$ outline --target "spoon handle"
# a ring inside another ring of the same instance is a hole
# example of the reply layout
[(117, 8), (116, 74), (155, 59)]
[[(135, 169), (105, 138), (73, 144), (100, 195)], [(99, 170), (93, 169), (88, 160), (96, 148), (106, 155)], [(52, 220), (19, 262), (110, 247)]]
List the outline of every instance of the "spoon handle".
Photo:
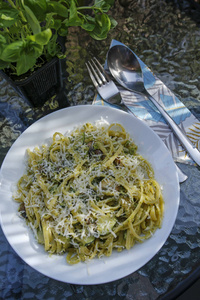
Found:
[(169, 115), (163, 107), (146, 91), (145, 90), (145, 94), (148, 98), (156, 107), (162, 115), (172, 130), (173, 132), (181, 143), (182, 145), (194, 161), (199, 165), (200, 165), (200, 153), (198, 150), (192, 143), (179, 127)]

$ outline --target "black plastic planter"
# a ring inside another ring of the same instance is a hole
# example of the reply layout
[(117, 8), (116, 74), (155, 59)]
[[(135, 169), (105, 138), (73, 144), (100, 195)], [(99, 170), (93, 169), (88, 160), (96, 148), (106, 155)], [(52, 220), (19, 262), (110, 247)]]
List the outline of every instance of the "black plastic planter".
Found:
[(63, 81), (62, 74), (61, 61), (56, 57), (51, 60), (51, 61), (47, 63), (35, 72), (29, 77), (23, 80), (18, 81), (14, 81), (10, 78), (3, 72), (0, 73), (5, 79), (9, 81), (9, 82), (22, 97), (28, 100), (35, 106), (40, 106), (44, 104), (44, 102), (51, 98), (53, 96), (59, 93), (59, 92), (63, 87)]

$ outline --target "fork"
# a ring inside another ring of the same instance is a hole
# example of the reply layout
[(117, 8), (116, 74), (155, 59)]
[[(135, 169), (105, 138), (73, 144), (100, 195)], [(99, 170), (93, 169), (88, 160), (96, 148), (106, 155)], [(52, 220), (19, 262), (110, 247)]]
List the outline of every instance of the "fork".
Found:
[(119, 107), (123, 110), (132, 114), (135, 116), (133, 112), (125, 105), (123, 101), (120, 93), (116, 85), (115, 84), (109, 77), (102, 66), (96, 58), (95, 57), (89, 61), (86, 64), (90, 77), (93, 83), (99, 94), (105, 102), (109, 103), (110, 104), (115, 105)]

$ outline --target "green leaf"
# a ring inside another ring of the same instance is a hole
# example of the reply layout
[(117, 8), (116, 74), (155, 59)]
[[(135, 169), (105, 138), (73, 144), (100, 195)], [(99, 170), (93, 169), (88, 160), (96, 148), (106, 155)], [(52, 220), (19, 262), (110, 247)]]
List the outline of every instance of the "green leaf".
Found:
[(53, 19), (51, 24), (50, 25), (51, 28), (56, 30), (56, 31), (60, 30), (58, 29), (61, 28), (61, 20), (59, 19)]
[(2, 7), (5, 7), (1, 9), (0, 10), (0, 27), (4, 27), (3, 28), (12, 26), (17, 20), (18, 19), (19, 11), (16, 9), (12, 8), (8, 6), (8, 8), (6, 8), (6, 5)]
[(95, 1), (94, 6), (101, 9), (102, 12), (108, 12), (108, 11), (110, 8), (110, 4), (108, 2), (110, 1), (96, 0)]
[(71, 0), (71, 2), (69, 10), (69, 18), (67, 19), (63, 22), (67, 27), (72, 26), (80, 26), (84, 23), (83, 22), (79, 17), (77, 13), (77, 8), (74, 0)]
[(97, 40), (101, 40), (106, 38), (109, 31), (111, 27), (111, 23), (110, 19), (107, 14), (103, 14), (99, 15), (99, 14), (95, 16), (96, 25), (93, 31), (91, 32), (90, 33), (91, 37)]
[(32, 55), (27, 55), (26, 53), (22, 53), (19, 60), (18, 59), (16, 67), (17, 75), (19, 76), (25, 73), (31, 69), (35, 64), (37, 59), (36, 58), (31, 56)]
[(68, 32), (68, 28), (65, 28), (61, 27), (58, 32), (59, 35), (62, 36), (67, 36)]
[(81, 26), (84, 30), (88, 32), (89, 31), (93, 31), (95, 27), (96, 24), (94, 23), (96, 23), (95, 18), (91, 17), (93, 16), (85, 15), (85, 18), (83, 20), (83, 24)]
[(24, 43), (23, 41), (18, 41), (10, 44), (5, 47), (1, 55), (1, 59), (4, 61), (9, 62), (16, 62), (20, 57), (22, 49), (23, 49)]
[[(0, 35), (0, 58), (1, 56), (1, 55), (7, 44), (7, 42), (4, 36)], [(1, 62), (1, 58), (0, 60)]]
[[(13, 41), (13, 37), (15, 41), (16, 40), (15, 37), (18, 37), (19, 33), (19, 28), (17, 24), (15, 25), (14, 25), (10, 27), (9, 26), (9, 31), (7, 33), (8, 37), (8, 41), (9, 40)], [(5, 32), (4, 33), (5, 35)], [(17, 39), (18, 41), (18, 38)]]
[(4, 69), (8, 67), (8, 63), (0, 59), (0, 69)]
[(30, 9), (36, 17), (40, 22), (45, 20), (46, 11), (47, 9), (47, 5), (46, 0), (24, 0), (24, 5), (25, 5), (30, 8)]
[(51, 57), (52, 55), (52, 57), (55, 56), (58, 51), (59, 46), (57, 44), (57, 34), (54, 34), (51, 39), (49, 43), (47, 45), (47, 50)]
[(50, 13), (52, 12), (55, 13), (60, 16), (67, 18), (68, 16), (68, 9), (63, 5), (62, 4), (55, 1), (49, 1), (51, 2), (47, 2), (47, 12)]
[(6, 40), (4, 36), (0, 34), (0, 46), (2, 44), (6, 44)]
[(42, 11), (46, 11), (47, 7), (47, 1), (45, 0), (24, 0), (24, 4), (30, 7), (33, 12), (39, 9), (44, 10)]
[(22, 0), (22, 4), (26, 14), (27, 20), (30, 25), (33, 32), (33, 34), (36, 34), (42, 31), (41, 30), (40, 24), (36, 17), (32, 11), (28, 6), (24, 4), (24, 0)]
[(80, 26), (86, 31), (93, 31), (95, 27), (95, 26), (94, 22), (93, 24), (89, 23), (84, 23)]
[(26, 53), (31, 55), (37, 58), (41, 56), (43, 52), (43, 45), (41, 45), (31, 42), (30, 44), (28, 40), (25, 48)]
[(35, 43), (29, 40), (27, 41), (22, 41), (14, 42), (11, 44), (5, 47), (1, 55), (1, 59), (6, 62), (12, 62), (10, 63), (17, 62), (16, 66), (17, 74), (18, 76), (24, 73), (25, 73), (35, 65), (37, 58), (41, 56), (43, 52), (43, 46)]
[(4, 36), (0, 34), (0, 55), (2, 53), (4, 48), (5, 48), (7, 42)]
[(118, 23), (114, 18), (110, 16), (109, 19), (110, 17), (111, 25), (111, 29), (115, 28), (118, 24)]
[(27, 38), (36, 43), (40, 45), (44, 45), (48, 44), (49, 40), (51, 39), (52, 33), (51, 28), (50, 30), (49, 28), (37, 34), (29, 36)]
[(40, 57), (43, 51), (43, 46), (36, 44), (32, 43), (34, 42), (27, 41), (24, 45), (23, 49), (21, 52), (20, 58), (17, 61), (16, 67), (17, 73), (18, 76), (25, 73), (31, 69), (33, 68), (36, 63), (38, 57)]

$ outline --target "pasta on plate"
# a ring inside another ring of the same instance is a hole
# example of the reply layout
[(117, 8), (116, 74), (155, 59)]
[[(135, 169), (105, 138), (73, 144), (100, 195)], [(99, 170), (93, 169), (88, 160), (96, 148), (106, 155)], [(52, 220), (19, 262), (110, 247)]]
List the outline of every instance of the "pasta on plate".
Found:
[(50, 146), (45, 144), (40, 147), (35, 147), (33, 151), (27, 150), (28, 156), (28, 163), (26, 173), (19, 179), (14, 199), (19, 202), (19, 211), (33, 231), (39, 244), (43, 244), (46, 251), (58, 254), (67, 253), (66, 259), (69, 264), (73, 264), (105, 255), (110, 256), (113, 250), (121, 251), (133, 247), (137, 243), (151, 237), (155, 230), (161, 228), (164, 208), (164, 203), (161, 188), (154, 176), (154, 172), (151, 166), (137, 151), (137, 147), (122, 125), (116, 123), (110, 124), (96, 124), (86, 123), (65, 136), (58, 132), (54, 133)]

